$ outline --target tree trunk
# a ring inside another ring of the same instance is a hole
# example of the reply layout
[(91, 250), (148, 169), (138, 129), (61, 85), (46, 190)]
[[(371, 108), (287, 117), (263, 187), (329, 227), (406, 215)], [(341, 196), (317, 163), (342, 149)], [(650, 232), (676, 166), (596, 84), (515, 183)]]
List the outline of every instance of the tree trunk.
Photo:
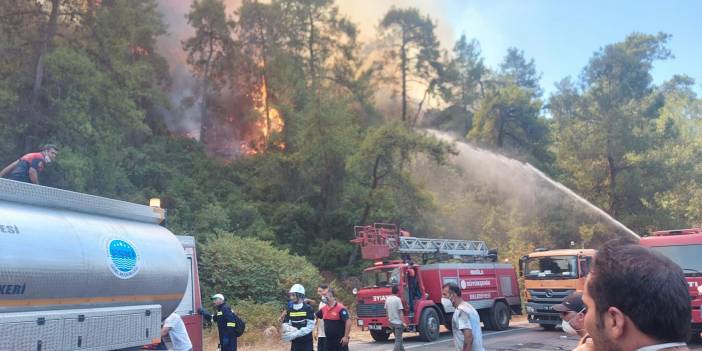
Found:
[[(375, 161), (372, 175), (372, 179), (371, 188), (368, 195), (364, 209), (364, 211), (359, 222), (359, 225), (365, 225), (370, 213), (372, 207), (374, 190), (378, 187), (380, 179), (378, 175), (379, 168), (382, 157), (381, 155), (378, 155)], [(356, 245), (349, 259), (348, 265), (352, 265), (356, 262), (358, 254), (359, 249), (360, 249), (358, 245)]]
[(315, 59), (314, 42), (315, 38), (314, 35), (315, 31), (314, 22), (312, 11), (312, 4), (308, 9), (309, 31), (310, 31), (308, 41), (308, 50), (310, 58), (310, 73), (313, 85), (316, 85), (316, 70)]
[(608, 176), (609, 180), (608, 199), (608, 212), (611, 216), (616, 217), (617, 213), (617, 209), (616, 192), (616, 179), (618, 171), (613, 157), (610, 155), (607, 156), (608, 166)]
[(406, 49), (407, 41), (406, 34), (403, 30), (402, 37), (402, 42), (400, 50), (401, 52), (401, 63), (402, 97), (402, 121), (405, 122), (407, 113), (407, 54)]
[(32, 89), (31, 104), (35, 105), (39, 95), (42, 85), (44, 70), (44, 65), (43, 61), (49, 50), (51, 42), (52, 42), (57, 30), (60, 4), (61, 0), (51, 0), (51, 10), (45, 33), (41, 43), (41, 45), (35, 68), (35, 75)]
[(207, 58), (204, 65), (202, 94), (201, 113), (201, 122), (200, 141), (205, 143), (209, 137), (210, 126), (210, 122), (208, 114), (208, 106), (207, 102), (209, 94), (209, 82), (210, 66), (213, 54), (214, 54), (214, 37), (210, 31), (209, 42), (209, 50)]

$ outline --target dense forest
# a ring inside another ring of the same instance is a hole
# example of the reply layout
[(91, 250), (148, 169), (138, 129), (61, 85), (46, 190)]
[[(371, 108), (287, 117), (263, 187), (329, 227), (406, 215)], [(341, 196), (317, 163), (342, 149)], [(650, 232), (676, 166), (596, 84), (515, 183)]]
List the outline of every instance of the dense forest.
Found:
[[(193, 83), (186, 92), (173, 78), (172, 58), (157, 43), (170, 30), (155, 0), (7, 0), (0, 2), (0, 160), (4, 165), (48, 142), (60, 145), (60, 157), (40, 177), (44, 185), (142, 203), (158, 196), (168, 211), (168, 227), (176, 234), (191, 234), (213, 251), (212, 241), (234, 238), (258, 239), (305, 258), (320, 270), (342, 275), (358, 274), (359, 258), (350, 242), (354, 225), (382, 222), (398, 223), (417, 235), (483, 239), (512, 259), (535, 247), (588, 246), (614, 234), (608, 222), (523, 170), (508, 173), (494, 165), (498, 155), (528, 163), (578, 193), (638, 233), (698, 225), (702, 222), (698, 200), (702, 195), (702, 101), (694, 94), (694, 79), (680, 74), (657, 86), (650, 75), (656, 61), (672, 58), (666, 33), (634, 33), (597, 49), (577, 77), (565, 77), (550, 96), (544, 96), (538, 65), (518, 48), (510, 48), (497, 68), (485, 65), (479, 43), (467, 33), (452, 44), (438, 41), (435, 20), (413, 8), (391, 8), (372, 31), (375, 40), (361, 41), (359, 26), (341, 13), (333, 0), (245, 0), (236, 8), (226, 7), (222, 0), (194, 0), (186, 18), (192, 34), (177, 48)], [(453, 143), (428, 129), (442, 131), (471, 146)], [(485, 156), (466, 159), (465, 151), (474, 149)]]

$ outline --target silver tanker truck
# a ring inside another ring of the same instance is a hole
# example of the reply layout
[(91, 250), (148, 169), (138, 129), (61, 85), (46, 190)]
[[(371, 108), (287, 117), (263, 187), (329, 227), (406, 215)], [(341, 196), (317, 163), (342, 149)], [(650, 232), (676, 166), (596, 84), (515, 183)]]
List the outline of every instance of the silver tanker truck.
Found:
[[(160, 225), (165, 215), (162, 209), (36, 185), (0, 179), (0, 350), (22, 351), (87, 350), (112, 350), (127, 349), (160, 341), (161, 320), (177, 309), (182, 314), (194, 314), (200, 303), (193, 239), (189, 237), (177, 237)], [(201, 348), (201, 331), (195, 331), (200, 340), (193, 340), (194, 347)], [(185, 323), (201, 328), (200, 318)]]

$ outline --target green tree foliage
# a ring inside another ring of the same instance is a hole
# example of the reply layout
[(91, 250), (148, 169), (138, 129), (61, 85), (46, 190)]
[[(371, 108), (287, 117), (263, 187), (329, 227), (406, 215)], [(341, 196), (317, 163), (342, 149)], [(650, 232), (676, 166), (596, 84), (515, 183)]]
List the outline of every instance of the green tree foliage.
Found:
[(663, 100), (652, 84), (651, 70), (654, 60), (669, 58), (670, 52), (665, 46), (669, 36), (664, 34), (648, 35), (633, 33), (622, 42), (609, 45), (597, 52), (583, 71), (582, 80), (582, 90), (567, 84), (560, 85), (561, 91), (555, 95), (552, 111), (556, 125), (555, 149), (558, 166), (574, 177), (575, 182), (569, 182), (578, 192), (588, 194), (590, 199), (613, 215), (631, 223), (640, 231), (648, 227), (647, 218), (651, 219), (656, 188), (649, 188), (655, 177), (647, 177), (646, 154), (660, 147), (659, 139), (656, 135), (656, 123)]
[(201, 116), (201, 126), (200, 135), (203, 140), (211, 140), (216, 134), (214, 130), (216, 126), (213, 116), (210, 112), (210, 101), (216, 97), (218, 91), (226, 83), (227, 71), (231, 62), (230, 56), (234, 45), (231, 34), (233, 23), (225, 14), (225, 6), (222, 0), (195, 0), (191, 6), (191, 10), (187, 16), (188, 23), (195, 28), (195, 35), (183, 42), (183, 48), (188, 54), (188, 62), (193, 68), (194, 73), (201, 79), (201, 94), (200, 98)]
[[(269, 313), (277, 307), (261, 301), (283, 302), (284, 290), (299, 280), (310, 289), (320, 280), (318, 270), (358, 274), (357, 253), (351, 243), (353, 227), (378, 221), (396, 222), (419, 235), (482, 239), (512, 260), (534, 247), (592, 246), (613, 234), (607, 223), (527, 172), (527, 166), (513, 160), (508, 168), (498, 168), (500, 153), (531, 162), (639, 232), (698, 224), (702, 218), (696, 201), (702, 195), (700, 101), (693, 91), (694, 80), (680, 75), (657, 87), (650, 74), (654, 60), (669, 58), (666, 35), (631, 34), (621, 42), (607, 45), (594, 55), (577, 81), (563, 80), (548, 101), (549, 118), (544, 116), (537, 64), (512, 47), (499, 67), (486, 67), (478, 43), (461, 36), (450, 53), (442, 53), (434, 31), (436, 23), (415, 9), (391, 9), (381, 21), (377, 47), (383, 47), (403, 102), (402, 121), (388, 111), (380, 87), (386, 82), (383, 67), (358, 38), (358, 27), (342, 15), (333, 0), (274, 0), (270, 2), (244, 1), (238, 8), (226, 8), (222, 0), (196, 0), (186, 17), (194, 32), (182, 45), (198, 85), (203, 129), (200, 142), (168, 131), (163, 116), (175, 113), (166, 98), (172, 79), (156, 44), (167, 29), (155, 0), (61, 0), (43, 1), (9, 0), (0, 2), (0, 159), (3, 165), (47, 142), (59, 143), (62, 156), (41, 175), (42, 184), (142, 203), (159, 196), (168, 210), (168, 226), (174, 233), (194, 235), (202, 245), (202, 277), (206, 294), (219, 290), (241, 301), (248, 309)], [(279, 134), (267, 129), (265, 143), (255, 154), (229, 160), (213, 156), (213, 136), (230, 138), (225, 127), (232, 117), (243, 123), (269, 121), (276, 110), (285, 125)], [(438, 102), (425, 112), (427, 125), (454, 133), (493, 151), (470, 151), (471, 145), (449, 145), (413, 127), (427, 101)], [(463, 167), (444, 166), (452, 160)]]
[(312, 291), (322, 281), (319, 271), (304, 258), (276, 248), (267, 242), (252, 238), (238, 238), (224, 234), (212, 238), (199, 247), (200, 269), (201, 279), (205, 283), (204, 296), (210, 296), (216, 293), (221, 293), (234, 301), (244, 299), (262, 303), (277, 301), (282, 305), (286, 300), (286, 293), (292, 285), (298, 283), (303, 285), (308, 291)]
[[(430, 17), (421, 15), (417, 8), (400, 9), (393, 7), (386, 14), (382, 20), (380, 26), (384, 35), (388, 37), (390, 47), (386, 54), (388, 62), (396, 65), (397, 69), (392, 73), (393, 77), (398, 77), (401, 87), (401, 103), (402, 107), (401, 120), (412, 125), (416, 124), (422, 105), (428, 94), (433, 94), (437, 85), (438, 72), (441, 72), (439, 43), (434, 32), (435, 26)], [(419, 84), (424, 90), (424, 95), (417, 109), (415, 117), (410, 116), (408, 101), (412, 82)]]
[(474, 117), (473, 126), (467, 137), (489, 147), (522, 150), (535, 155), (542, 155), (546, 152), (547, 130), (546, 121), (540, 116), (541, 102), (533, 98), (530, 92), (513, 84), (508, 85), (487, 93)]
[(450, 105), (438, 114), (431, 124), (445, 130), (455, 131), (462, 135), (466, 135), (471, 130), (473, 123), (473, 116), (479, 104), (480, 100), (485, 95), (485, 81), (489, 72), (483, 61), (479, 43), (474, 39), (469, 42), (464, 34), (455, 44), (453, 50), (453, 56), (448, 63), (441, 79), (440, 90), (443, 99)]
[(523, 51), (516, 49), (518, 48), (511, 47), (500, 66), (500, 70), (503, 76), (509, 81), (518, 86), (529, 90), (536, 95), (541, 95), (541, 89), (539, 83), (541, 76), (536, 70), (534, 59), (527, 61), (524, 55)]

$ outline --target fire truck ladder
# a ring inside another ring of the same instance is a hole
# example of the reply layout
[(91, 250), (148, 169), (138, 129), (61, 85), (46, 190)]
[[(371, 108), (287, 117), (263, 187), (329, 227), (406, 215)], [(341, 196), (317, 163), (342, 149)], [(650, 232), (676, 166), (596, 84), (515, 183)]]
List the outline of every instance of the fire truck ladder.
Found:
[(424, 254), (439, 253), (451, 255), (457, 257), (483, 257), (488, 255), (489, 251), (484, 241), (463, 240), (441, 239), (416, 238), (412, 237), (399, 237), (400, 243), (397, 252), (405, 254)]
[(402, 255), (421, 254), (425, 257), (431, 255), (447, 255), (464, 260), (483, 260), (489, 258), (491, 254), (484, 241), (422, 238), (411, 237), (407, 231), (399, 230), (395, 224), (378, 223), (371, 226), (359, 226), (355, 228), (356, 237), (352, 242), (360, 245), (363, 258), (376, 260), (390, 257), (394, 252)]

